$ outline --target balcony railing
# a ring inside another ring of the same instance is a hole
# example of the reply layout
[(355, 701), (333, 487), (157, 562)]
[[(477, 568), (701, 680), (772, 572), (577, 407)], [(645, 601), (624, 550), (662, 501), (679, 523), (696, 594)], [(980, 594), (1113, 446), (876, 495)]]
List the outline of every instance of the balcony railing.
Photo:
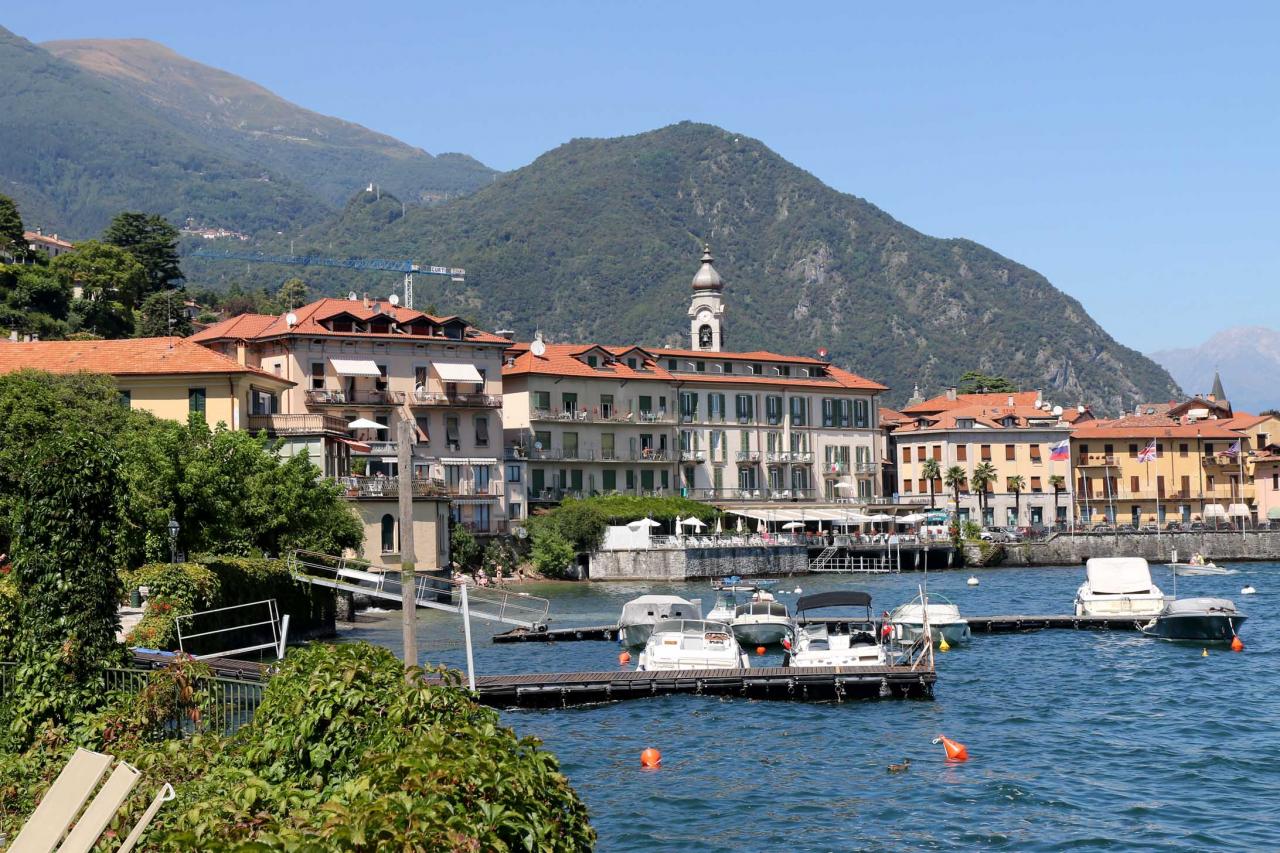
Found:
[(814, 456), (813, 452), (805, 451), (770, 451), (765, 454), (765, 461), (769, 464), (788, 464), (792, 463), (801, 464), (805, 464), (812, 463)]
[[(353, 498), (359, 497), (372, 498), (399, 497), (400, 477), (349, 477), (334, 478), (345, 496)], [(436, 479), (414, 478), (412, 482), (413, 495), (417, 497), (447, 497), (443, 482)]]
[(1205, 467), (1214, 467), (1229, 466), (1238, 468), (1241, 463), (1239, 455), (1235, 455), (1219, 453), (1202, 456), (1202, 465)]
[(248, 425), (251, 432), (265, 431), (274, 436), (299, 435), (317, 435), (325, 433), (339, 433), (345, 435), (348, 431), (346, 420), (338, 416), (315, 413), (307, 414), (254, 414), (249, 416)]
[(1089, 453), (1085, 454), (1079, 454), (1077, 458), (1077, 465), (1084, 467), (1116, 466), (1117, 462), (1117, 458), (1114, 454), (1096, 453)]
[(597, 407), (593, 409), (532, 409), (531, 420), (538, 421), (628, 424), (642, 425), (647, 424), (671, 424), (675, 422), (674, 415), (664, 410), (639, 412), (612, 410), (606, 412)]
[(488, 497), (497, 498), (502, 496), (504, 487), (502, 481), (491, 480), (486, 484), (478, 484), (472, 480), (462, 480), (457, 482), (445, 482), (445, 491), (452, 497)]
[(823, 462), (821, 470), (824, 475), (835, 476), (843, 475), (849, 473), (850, 463), (838, 460)]
[(706, 452), (699, 450), (690, 450), (682, 449), (680, 452), (680, 462), (703, 462), (706, 458)]
[(530, 502), (558, 502), (565, 498), (580, 498), (601, 495), (630, 495), (646, 497), (666, 497), (675, 495), (677, 491), (672, 489), (654, 488), (613, 489), (595, 490), (552, 487), (546, 487), (538, 491), (530, 491), (528, 498)]
[(398, 443), (394, 441), (380, 440), (372, 440), (360, 442), (369, 448), (367, 451), (353, 447), (351, 451), (351, 455), (356, 456), (395, 456), (398, 452)]
[(858, 463), (854, 463), (852, 467), (854, 473), (858, 475), (871, 475), (879, 473), (880, 467), (877, 463), (871, 462), (862, 462)]
[(415, 390), (408, 395), (409, 403), (414, 406), (435, 407), (482, 408), (501, 408), (503, 404), (503, 396), (478, 393), (456, 393), (452, 394)]
[(392, 406), (402, 404), (405, 400), (405, 393), (388, 390), (358, 390), (350, 392), (344, 390), (322, 389), (310, 389), (306, 391), (307, 402), (313, 405), (374, 406)]
[(744, 464), (755, 464), (761, 461), (762, 455), (761, 451), (738, 451), (736, 454), (736, 462)]
[(815, 500), (818, 495), (817, 490), (810, 488), (786, 489), (772, 489), (765, 487), (756, 489), (734, 488), (686, 488), (681, 490), (683, 496), (696, 500), (709, 501), (737, 501), (782, 502)]

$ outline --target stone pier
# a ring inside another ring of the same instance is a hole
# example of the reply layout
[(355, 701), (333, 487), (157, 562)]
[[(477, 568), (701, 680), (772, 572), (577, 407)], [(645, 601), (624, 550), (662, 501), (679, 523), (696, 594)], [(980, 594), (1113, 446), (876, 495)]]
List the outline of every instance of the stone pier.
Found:
[(746, 577), (766, 575), (802, 574), (808, 570), (808, 553), (805, 546), (731, 547), (603, 551), (589, 554), (588, 575), (589, 580), (654, 580), (679, 581), (740, 575)]
[(1134, 534), (1105, 535), (1095, 534), (1081, 535), (1059, 534), (1050, 541), (1038, 543), (1003, 544), (1003, 565), (1068, 565), (1081, 563), (1092, 557), (1132, 556), (1145, 558), (1152, 563), (1168, 563), (1175, 548), (1180, 561), (1186, 561), (1196, 552), (1216, 561), (1280, 561), (1280, 531), (1245, 531), (1247, 532)]

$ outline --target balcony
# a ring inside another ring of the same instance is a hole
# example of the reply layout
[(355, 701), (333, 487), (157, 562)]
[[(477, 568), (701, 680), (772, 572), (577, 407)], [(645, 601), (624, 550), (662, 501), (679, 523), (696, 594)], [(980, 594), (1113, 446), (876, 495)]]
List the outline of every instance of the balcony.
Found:
[(628, 489), (594, 490), (553, 487), (547, 487), (537, 492), (530, 491), (528, 497), (529, 503), (557, 503), (566, 498), (580, 499), (586, 497), (601, 495), (613, 495), (617, 494), (647, 497), (667, 497), (676, 495), (677, 491), (673, 489), (653, 488), (634, 488)]
[(466, 497), (498, 499), (503, 496), (504, 487), (502, 482), (498, 480), (491, 480), (485, 484), (478, 484), (472, 480), (461, 480), (457, 482), (445, 482), (444, 491), (451, 497)]
[(880, 473), (880, 467), (877, 463), (871, 462), (863, 462), (859, 463), (853, 463), (852, 468), (853, 472), (857, 475), (874, 475)]
[(713, 502), (742, 502), (746, 501), (763, 502), (786, 502), (815, 500), (818, 494), (816, 489), (771, 489), (766, 487), (754, 489), (732, 488), (687, 488), (682, 490), (682, 495), (694, 500)]
[(398, 443), (394, 441), (380, 440), (361, 441), (360, 443), (368, 447), (368, 450), (358, 449), (352, 446), (351, 453), (352, 456), (383, 456), (392, 457), (398, 455)]
[[(396, 477), (363, 477), (348, 476), (333, 479), (339, 484), (340, 493), (349, 498), (398, 498), (400, 479)], [(443, 482), (434, 479), (414, 478), (412, 482), (413, 496), (418, 497), (447, 497)]]
[(763, 454), (759, 451), (738, 451), (736, 455), (736, 461), (740, 464), (758, 464), (761, 460)]
[(1230, 467), (1238, 469), (1241, 464), (1240, 456), (1221, 453), (1220, 454), (1207, 454), (1202, 457), (1202, 463), (1203, 467)]
[(603, 411), (598, 408), (590, 410), (586, 409), (568, 410), (534, 408), (531, 414), (531, 420), (537, 421), (643, 425), (650, 424), (675, 424), (674, 416), (664, 410), (635, 412), (631, 411), (622, 412), (617, 410)]
[(704, 462), (706, 459), (706, 452), (699, 450), (688, 450), (682, 449), (680, 452), (680, 462)]
[(1117, 465), (1117, 458), (1114, 454), (1096, 453), (1083, 453), (1078, 455), (1077, 460), (1077, 467), (1113, 467)]
[(767, 464), (807, 464), (812, 463), (814, 456), (813, 452), (805, 451), (773, 451), (765, 453), (765, 460)]
[(822, 474), (829, 476), (841, 476), (849, 473), (850, 463), (838, 460), (836, 461), (830, 461), (822, 463), (821, 470)]
[(311, 389), (306, 392), (307, 403), (311, 405), (360, 406), (394, 406), (402, 404), (405, 400), (405, 393), (387, 390), (357, 390), (353, 392), (329, 389)]
[(415, 390), (408, 395), (408, 400), (411, 406), (424, 407), (459, 408), (501, 408), (503, 404), (503, 399), (501, 395), (492, 395), (480, 393), (458, 393), (450, 394), (439, 392), (430, 392), (422, 390)]
[(248, 417), (248, 429), (254, 433), (265, 430), (271, 436), (321, 435), (327, 433), (337, 433), (345, 436), (348, 431), (346, 420), (338, 416), (314, 413), (310, 414), (253, 414)]

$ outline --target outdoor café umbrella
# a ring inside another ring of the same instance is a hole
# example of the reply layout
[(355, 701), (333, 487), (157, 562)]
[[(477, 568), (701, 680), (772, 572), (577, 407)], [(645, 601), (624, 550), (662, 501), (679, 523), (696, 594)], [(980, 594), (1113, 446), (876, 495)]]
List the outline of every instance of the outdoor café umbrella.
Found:
[(782, 528), (788, 530), (802, 528), (805, 526), (803, 522), (797, 521), (793, 521), (782, 525)]
[(916, 524), (925, 520), (926, 520), (926, 515), (922, 513), (913, 513), (902, 516), (897, 519), (898, 522), (908, 524)]
[(723, 534), (721, 517), (717, 516), (716, 520), (715, 533), (718, 536)]
[(843, 491), (851, 491), (855, 488), (855, 484), (850, 482), (839, 482), (835, 484), (834, 488)]
[(385, 430), (389, 428), (387, 426), (366, 418), (359, 418), (352, 421), (347, 424), (348, 429), (362, 429)]
[(647, 527), (651, 528), (660, 527), (662, 524), (651, 518), (646, 517), (641, 519), (630, 522), (627, 526), (634, 529), (638, 529), (643, 527)]
[(706, 526), (701, 520), (695, 517), (689, 517), (682, 520), (681, 524), (693, 527), (696, 529), (701, 529)]

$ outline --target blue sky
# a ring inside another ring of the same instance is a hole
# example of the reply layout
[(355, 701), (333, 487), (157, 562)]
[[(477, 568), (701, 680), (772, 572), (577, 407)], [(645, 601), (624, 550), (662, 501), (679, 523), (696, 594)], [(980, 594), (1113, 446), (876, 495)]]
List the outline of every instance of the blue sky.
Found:
[(221, 2), (217, 4), (46, 2), (6, 9), (0, 24), (31, 39), (145, 36), (203, 62), (243, 75), (304, 106), (370, 126), (433, 152), (464, 151), (499, 169), (517, 168), (570, 137), (630, 134), (686, 119), (707, 121), (757, 138), (838, 189), (860, 195), (926, 234), (972, 238), (1038, 270), (1078, 300), (1121, 342), (1145, 351), (1199, 342), (1220, 328), (1250, 322), (1276, 326), (1280, 180), (1280, 64), (1273, 37), (1280, 27), (1280, 4), (1104, 3), (561, 3), (479, 3)]

